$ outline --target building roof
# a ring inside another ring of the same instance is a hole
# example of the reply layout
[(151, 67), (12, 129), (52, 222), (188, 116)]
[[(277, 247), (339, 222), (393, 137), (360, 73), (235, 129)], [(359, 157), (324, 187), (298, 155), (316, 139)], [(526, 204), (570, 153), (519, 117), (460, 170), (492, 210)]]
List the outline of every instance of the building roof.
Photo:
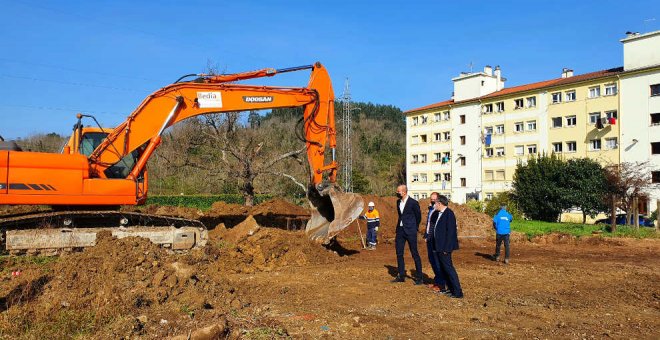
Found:
[[(515, 94), (528, 91), (575, 83), (595, 79), (607, 77), (623, 73), (623, 67), (614, 68), (563, 78), (557, 78), (549, 80), (521, 85), (503, 89), (484, 96), (461, 101), (462, 102), (467, 102), (476, 100), (487, 99)], [(451, 99), (406, 111), (405, 110), (404, 114), (452, 105), (456, 103)]]

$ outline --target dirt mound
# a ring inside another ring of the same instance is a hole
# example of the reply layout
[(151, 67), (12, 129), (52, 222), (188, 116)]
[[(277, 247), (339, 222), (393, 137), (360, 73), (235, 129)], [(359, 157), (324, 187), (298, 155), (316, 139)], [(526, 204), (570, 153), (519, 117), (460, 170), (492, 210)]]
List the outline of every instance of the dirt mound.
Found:
[(47, 211), (51, 209), (47, 206), (22, 205), (10, 206), (12, 205), (0, 205), (0, 217), (3, 216), (30, 213), (34, 212)]
[(276, 215), (307, 216), (311, 215), (309, 210), (281, 199), (272, 199), (256, 206), (251, 210), (250, 214), (255, 216), (260, 215)]
[[(238, 311), (248, 304), (247, 298), (239, 295), (236, 289), (225, 279), (226, 273), (214, 262), (214, 254), (204, 251), (197, 251), (184, 255), (178, 255), (157, 246), (142, 238), (115, 239), (108, 233), (102, 233), (97, 240), (97, 246), (57, 258), (48, 269), (36, 267), (24, 270), (19, 280), (1, 283), (0, 287), (4, 291), (12, 286), (20, 292), (18, 300), (13, 299), (12, 305), (5, 304), (4, 309), (11, 308), (12, 312), (0, 322), (0, 328), (14, 334), (20, 334), (34, 324), (51, 325), (44, 337), (61, 338), (84, 331), (102, 338), (131, 338), (142, 335), (161, 338), (212, 324), (220, 328), (223, 335), (231, 330), (233, 321), (228, 315), (231, 310)], [(62, 334), (49, 334), (58, 330)]]
[(271, 228), (261, 227), (251, 215), (246, 220), (233, 228), (215, 233), (211, 243), (214, 247), (210, 248), (220, 259), (219, 264), (225, 270), (236, 273), (250, 273), (275, 270), (287, 266), (294, 265), (317, 264), (336, 262), (339, 258), (336, 254), (327, 250), (320, 245), (309, 240), (303, 232), (288, 231)]
[(551, 234), (543, 235), (532, 237), (531, 241), (538, 244), (576, 244), (576, 238), (572, 235), (564, 233), (553, 233)]
[(209, 209), (209, 214), (216, 216), (221, 216), (226, 215), (230, 216), (243, 215), (247, 215), (249, 212), (249, 207), (243, 206), (243, 205), (227, 203), (223, 201), (218, 201), (213, 203), (210, 210)]
[[(450, 207), (455, 213), (457, 220), (459, 237), (468, 238), (487, 238), (493, 234), (492, 225), (492, 218), (485, 214), (476, 212), (465, 205), (461, 205), (450, 203)], [(372, 195), (363, 195), (366, 208), (368, 202), (374, 202), (376, 208), (380, 214), (381, 228), (379, 228), (379, 239), (387, 240), (395, 237), (396, 227), (396, 222), (398, 218), (396, 203), (397, 197), (380, 197)], [(365, 221), (354, 222), (341, 234), (343, 238), (352, 238), (359, 234), (357, 228), (359, 222), (363, 235), (366, 231), (366, 225)], [(420, 233), (423, 233), (427, 218), (426, 217), (428, 210), (430, 199), (424, 199), (419, 201), (422, 214), (422, 221), (419, 228)]]

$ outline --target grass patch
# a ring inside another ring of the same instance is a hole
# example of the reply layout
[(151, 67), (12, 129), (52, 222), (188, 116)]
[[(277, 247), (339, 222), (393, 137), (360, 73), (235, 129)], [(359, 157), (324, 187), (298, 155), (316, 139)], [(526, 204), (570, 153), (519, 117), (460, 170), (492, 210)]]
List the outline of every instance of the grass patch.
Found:
[(596, 225), (572, 223), (556, 223), (539, 221), (525, 220), (514, 220), (511, 225), (513, 231), (524, 233), (529, 238), (542, 235), (554, 233), (564, 233), (578, 237), (591, 235), (595, 232), (600, 232), (600, 235), (608, 237), (622, 237), (645, 238), (660, 238), (660, 234), (656, 233), (653, 228), (641, 227), (637, 231), (634, 227), (628, 226), (617, 226), (617, 231), (613, 233), (609, 231), (609, 225), (598, 224)]

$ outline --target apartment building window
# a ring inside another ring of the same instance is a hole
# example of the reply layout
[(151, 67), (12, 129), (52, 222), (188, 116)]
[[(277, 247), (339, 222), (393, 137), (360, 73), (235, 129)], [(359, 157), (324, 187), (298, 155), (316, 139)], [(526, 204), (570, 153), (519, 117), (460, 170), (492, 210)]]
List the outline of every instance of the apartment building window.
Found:
[(466, 157), (462, 156), (464, 157), (460, 157), (460, 164), (461, 166), (465, 166), (466, 164)]
[(496, 134), (504, 134), (504, 126), (503, 124), (501, 125), (497, 125), (496, 128)]
[(420, 154), (420, 163), (426, 163), (427, 161), (427, 156), (426, 154), (422, 154), (421, 156)]
[(527, 124), (527, 130), (530, 131), (535, 131), (536, 129), (536, 121), (528, 121)]
[(466, 122), (466, 116), (464, 115), (460, 115), (460, 124), (465, 124)]
[(427, 124), (428, 118), (428, 116), (424, 115), (422, 116), (421, 117), (421, 123), (422, 125)]
[(562, 143), (560, 142), (556, 143), (552, 143), (554, 153), (561, 153), (562, 151)]
[(503, 112), (505, 110), (504, 103), (505, 102), (497, 102), (496, 104), (496, 108), (497, 112)]
[(504, 147), (499, 147), (495, 149), (496, 155), (498, 157), (503, 157), (505, 155), (505, 151)]
[(524, 106), (523, 99), (521, 98), (519, 99), (517, 99), (514, 101), (515, 105), (515, 109), (520, 109), (524, 107), (523, 104)]
[(596, 86), (594, 87), (590, 87), (589, 90), (589, 98), (595, 98), (600, 97), (600, 86)]
[(434, 176), (434, 182), (440, 182), (442, 179), (442, 174), (440, 173), (435, 173)]
[(605, 112), (605, 116), (608, 120), (612, 118), (617, 119), (618, 117), (617, 111), (615, 110), (611, 111), (609, 111)]
[(651, 145), (651, 153), (654, 155), (660, 155), (660, 142), (652, 142)]
[(443, 120), (449, 120), (450, 118), (450, 111), (447, 111), (443, 112)]
[(419, 182), (419, 175), (417, 174), (413, 174), (412, 177), (412, 182)]
[(413, 126), (417, 126), (419, 123), (419, 117), (413, 117), (412, 120), (412, 124)]
[(564, 94), (566, 94), (565, 99), (568, 102), (572, 102), (576, 100), (576, 91), (572, 90), (573, 91), (568, 91)]
[(492, 181), (494, 178), (494, 172), (491, 170), (486, 170), (485, 173), (484, 179), (487, 181)]
[(651, 172), (652, 176), (652, 183), (660, 183), (660, 171), (653, 171)]
[(561, 103), (562, 99), (562, 93), (560, 92), (555, 92), (557, 93), (552, 93), (552, 102), (553, 104), (557, 103)]
[(441, 137), (442, 137), (441, 133), (434, 133), (434, 141), (436, 141), (437, 142), (442, 140)]
[(415, 200), (419, 200), (419, 194), (415, 193), (414, 195), (413, 193), (413, 197)]
[(660, 113), (652, 113), (651, 115), (650, 113), (651, 125), (660, 125)]
[(601, 139), (593, 139), (591, 140), (590, 141), (590, 150), (592, 151), (596, 151), (601, 150)]
[(515, 128), (515, 132), (523, 132), (524, 130), (524, 126), (523, 122), (516, 122), (514, 126)]
[(450, 181), (451, 179), (451, 174), (449, 173), (444, 173), (443, 176), (444, 176), (444, 180), (446, 181)]
[(575, 126), (576, 124), (576, 116), (574, 115), (570, 116), (567, 116), (566, 119), (566, 126)]
[(428, 139), (427, 141), (427, 135), (420, 135), (420, 142), (423, 143), (427, 143)]
[(443, 163), (448, 162), (450, 160), (451, 156), (450, 152), (446, 152), (444, 153), (443, 154)]
[(567, 152), (569, 152), (573, 153), (577, 151), (577, 145), (575, 141), (568, 141), (570, 142), (566, 142)]
[(487, 104), (483, 106), (482, 112), (485, 113), (492, 113), (493, 111), (493, 104)]
[[(491, 126), (485, 128), (485, 134), (488, 135), (492, 135), (493, 133), (493, 127)], [(660, 114), (658, 114), (658, 115), (660, 119)]]
[(485, 156), (486, 158), (490, 158), (493, 157), (493, 148), (485, 148)]
[(606, 148), (609, 150), (613, 150), (618, 148), (618, 140), (615, 136), (615, 138), (607, 138), (605, 139), (606, 143)]
[(460, 139), (460, 143), (461, 145), (465, 145), (466, 143), (466, 136), (461, 136), (459, 137)]
[(530, 97), (526, 98), (527, 107), (530, 108), (532, 108), (536, 106), (536, 97), (534, 96), (532, 97)]
[(485, 195), (485, 199), (488, 200), (492, 200), (493, 198), (493, 193), (486, 193)]
[(443, 140), (445, 141), (449, 141), (451, 139), (450, 132), (443, 132)]
[(412, 163), (415, 164), (419, 162), (419, 156), (417, 155), (413, 155), (412, 158)]
[(441, 114), (439, 113), (435, 113), (434, 116), (434, 122), (440, 122), (441, 120)]
[(618, 91), (617, 90), (617, 84), (608, 84), (604, 86), (605, 93), (605, 97), (606, 96), (616, 95)]
[(495, 180), (505, 180), (505, 171), (503, 170), (497, 170), (495, 174)]
[(412, 144), (418, 144), (419, 142), (419, 137), (418, 135), (414, 135), (413, 137), (412, 135)]
[(589, 123), (592, 124), (596, 124), (599, 119), (600, 121), (600, 112), (589, 113)]
[(426, 199), (427, 197), (427, 193), (422, 193), (421, 195), (421, 199)]
[(420, 182), (425, 183), (427, 182), (427, 175), (425, 174), (421, 174), (420, 177)]
[(527, 145), (527, 150), (528, 154), (532, 154), (532, 155), (537, 153), (537, 148), (535, 144), (531, 144), (533, 145)]
[(524, 147), (523, 145), (519, 145), (514, 147), (514, 152), (516, 156), (519, 156), (524, 155)]
[(462, 178), (460, 179), (461, 187), (466, 187), (466, 178)]
[(562, 117), (555, 117), (553, 118), (552, 119), (552, 127), (555, 128), (561, 128), (562, 126)]
[(434, 162), (440, 162), (442, 158), (442, 157), (441, 153), (434, 153)]

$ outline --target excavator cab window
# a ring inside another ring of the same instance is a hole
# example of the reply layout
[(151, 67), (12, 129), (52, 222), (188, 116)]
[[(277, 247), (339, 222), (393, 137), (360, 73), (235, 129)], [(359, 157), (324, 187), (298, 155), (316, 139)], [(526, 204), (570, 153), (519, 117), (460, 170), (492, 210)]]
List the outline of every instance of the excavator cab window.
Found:
[(101, 144), (103, 140), (107, 137), (108, 133), (102, 132), (88, 132), (83, 134), (80, 145), (80, 154), (88, 156)]
[(105, 170), (104, 172), (107, 178), (127, 178), (145, 149), (148, 142), (147, 142), (122, 158), (121, 160)]

